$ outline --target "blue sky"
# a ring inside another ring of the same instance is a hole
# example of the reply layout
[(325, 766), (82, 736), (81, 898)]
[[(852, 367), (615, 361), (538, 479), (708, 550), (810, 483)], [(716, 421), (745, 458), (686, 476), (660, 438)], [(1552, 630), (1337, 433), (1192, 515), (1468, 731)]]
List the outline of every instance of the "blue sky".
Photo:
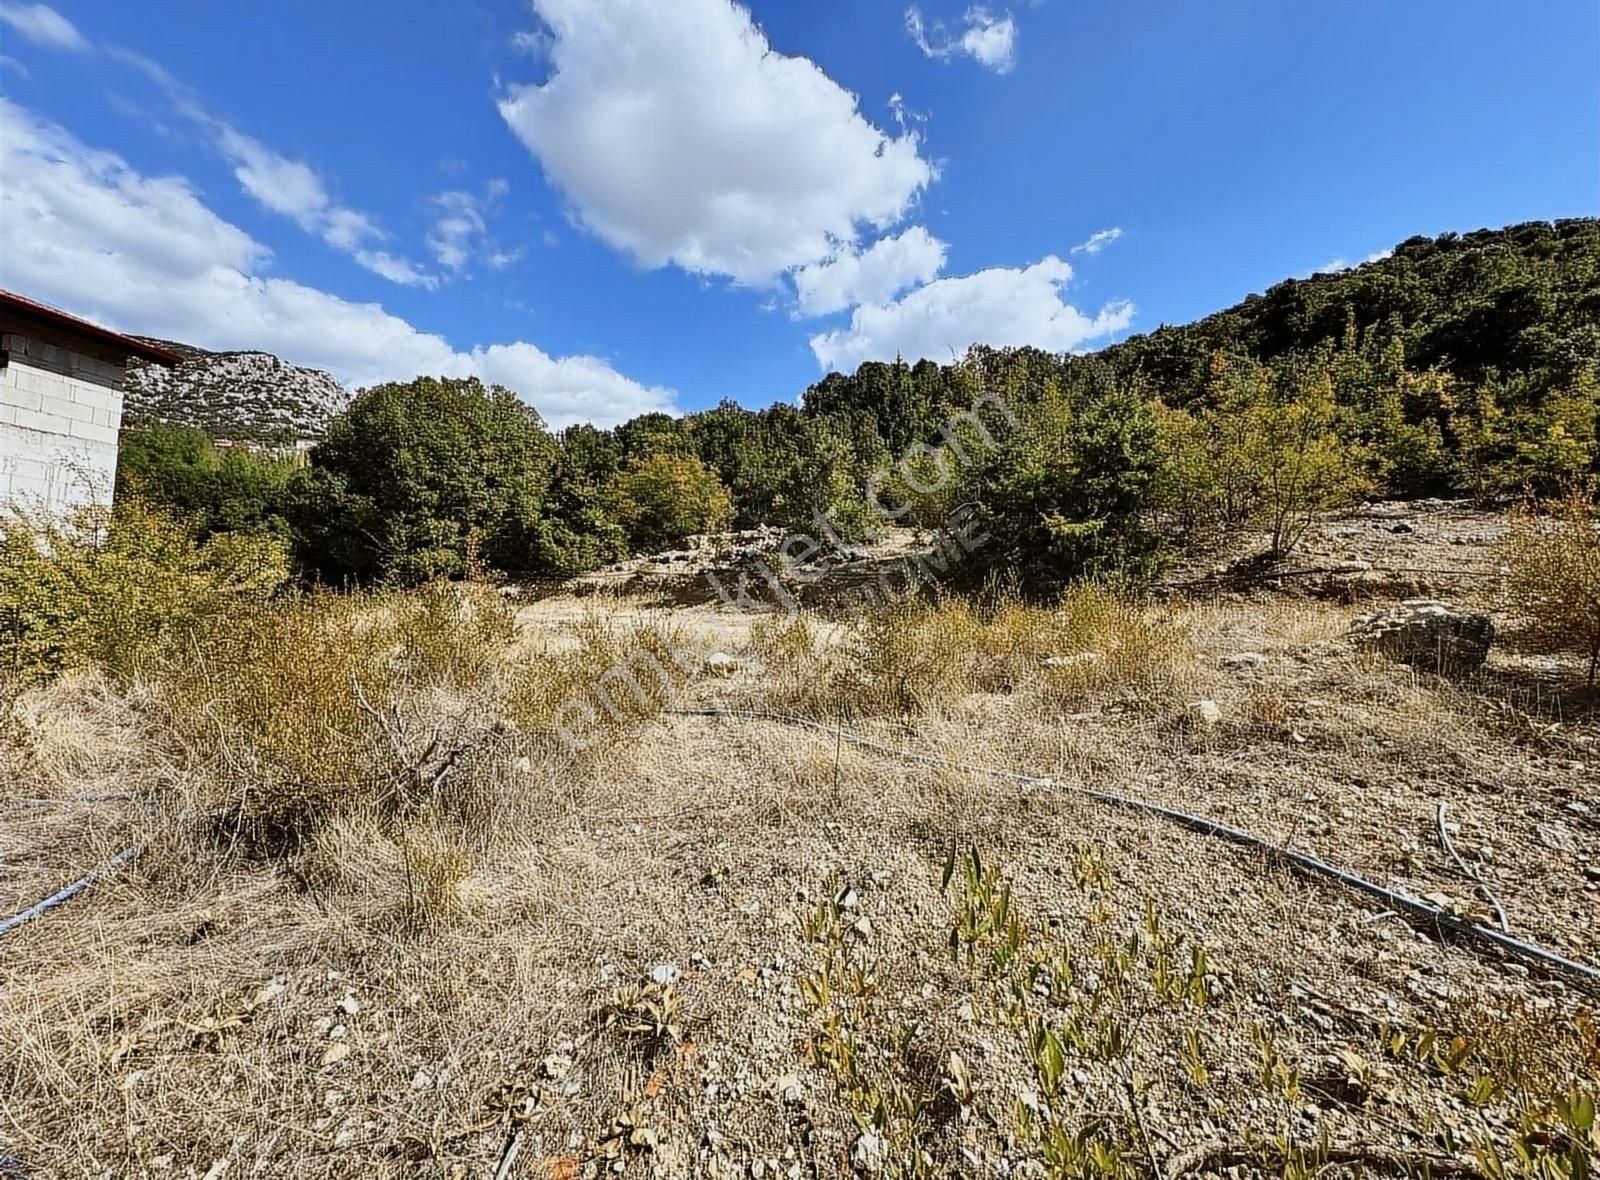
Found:
[(1358, 262), (1411, 235), (1600, 212), (1600, 7), (1588, 0), (1350, 0), (1320, 4), (1225, 0), (1204, 4), (1053, 0), (989, 3), (758, 0), (747, 9), (719, 0), (392, 0), (382, 5), (281, 0), (273, 5), (0, 0), (0, 283), (122, 328), (219, 348), (263, 348), (358, 384), (425, 371), (476, 374), (514, 386), (554, 423), (793, 398), (826, 369), (897, 354), (947, 359), (974, 341), (1078, 350), (1221, 308), (1286, 276)]

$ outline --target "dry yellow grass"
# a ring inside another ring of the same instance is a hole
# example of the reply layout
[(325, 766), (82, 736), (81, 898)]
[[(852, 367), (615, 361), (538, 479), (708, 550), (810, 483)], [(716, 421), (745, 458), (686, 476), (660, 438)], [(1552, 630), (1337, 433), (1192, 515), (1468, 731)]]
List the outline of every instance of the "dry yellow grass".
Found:
[[(756, 628), (736, 676), (701, 676), (703, 637), (599, 610), (552, 635), (511, 636), (488, 597), (300, 603), (198, 646), (164, 681), (119, 690), (90, 677), (26, 691), (10, 702), (5, 745), (3, 894), (10, 913), (129, 842), (149, 845), (131, 869), (0, 942), (0, 1149), (45, 1175), (257, 1175), (489, 1176), (518, 1127), (525, 1137), (514, 1176), (612, 1168), (659, 1175), (839, 1174), (861, 1136), (859, 1097), (819, 1055), (829, 1018), (799, 987), (821, 964), (804, 919), (847, 888), (850, 954), (876, 982), (854, 1016), (869, 1033), (867, 1083), (926, 1098), (911, 1145), (884, 1136), (907, 1169), (926, 1150), (937, 1174), (991, 1173), (1029, 1155), (1014, 1109), (1039, 1087), (1028, 1045), (995, 1002), (992, 979), (950, 962), (945, 949), (957, 912), (938, 880), (948, 847), (974, 845), (1010, 882), (1032, 946), (1086, 980), (1109, 971), (1103, 950), (1140, 930), (1147, 903), (1168, 929), (1208, 947), (1211, 997), (1203, 1011), (1153, 1001), (1151, 942), (1126, 971), (1127, 1056), (1076, 1055), (1064, 1120), (1108, 1120), (1135, 1175), (1203, 1137), (1289, 1143), (1275, 1170), (1312, 1164), (1318, 1139), (1464, 1154), (1475, 1136), (1508, 1148), (1530, 1104), (1544, 1113), (1564, 1082), (1600, 1068), (1581, 1018), (1594, 996), (1417, 934), (1354, 896), (1292, 877), (1246, 852), (1061, 793), (918, 765), (770, 721), (676, 715), (673, 706), (779, 709), (848, 724), (895, 748), (1122, 791), (1213, 815), (1420, 892), (1475, 901), (1430, 836), (1434, 804), (1445, 797), (1520, 931), (1578, 957), (1600, 957), (1581, 867), (1600, 853), (1593, 827), (1565, 809), (1587, 783), (1595, 723), (1563, 721), (1532, 744), (1508, 744), (1491, 686), (1457, 688), (1359, 657), (1340, 644), (1341, 612), (1282, 600), (1140, 607), (1088, 590), (1054, 608), (936, 603), (850, 626), (817, 618)], [(639, 695), (615, 679), (580, 752), (562, 743), (556, 716), (617, 665), (634, 668)], [(1466, 1037), (1467, 1055), (1448, 1072), (1416, 1048), (1425, 1029)], [(270, 817), (298, 838), (242, 840), (238, 817)], [(1183, 722), (1195, 698), (1216, 700), (1223, 720), (1204, 733)], [(1459, 1097), (1484, 1074), (1509, 1080), (1481, 1110)], [(432, 784), (413, 773), (458, 744), (466, 751)], [(1261, 1063), (1265, 1042), (1295, 1076), (1299, 1097)], [(1202, 1085), (1183, 1062), (1191, 1032), (1207, 1069)], [(954, 1051), (970, 1077), (958, 1096), (945, 1076)], [(1516, 1029), (1517, 1077), (1494, 1050)], [(1553, 823), (1574, 841), (1570, 853), (1540, 843)], [(1065, 1021), (1092, 993), (1039, 1010)], [(1138, 1079), (1139, 1116), (1127, 1108), (1126, 1077)]]

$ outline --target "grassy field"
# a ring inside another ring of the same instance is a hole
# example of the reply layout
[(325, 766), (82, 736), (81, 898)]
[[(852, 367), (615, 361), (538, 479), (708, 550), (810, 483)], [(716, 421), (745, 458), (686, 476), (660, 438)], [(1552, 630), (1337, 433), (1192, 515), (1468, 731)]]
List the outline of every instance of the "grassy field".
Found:
[(1373, 901), (1265, 856), (1077, 793), (1087, 786), (1198, 813), (1491, 923), (1487, 894), (1441, 846), (1440, 825), (1522, 938), (1600, 964), (1600, 718), (1577, 661), (1523, 653), (1512, 618), (1482, 675), (1447, 681), (1354, 649), (1345, 635), (1358, 606), (1428, 589), (1494, 609), (1499, 586), (1480, 544), (1494, 520), (1437, 517), (1406, 534), (1363, 520), (1326, 522), (1307, 563), (1367, 565), (1245, 589), (1207, 584), (1137, 604), (1088, 589), (1047, 607), (949, 600), (901, 605), (857, 619), (733, 615), (641, 579), (524, 602), (473, 587), (277, 604), (210, 624), (155, 674), (116, 683), (91, 673), (10, 691), (0, 756), (0, 916), (17, 911), (128, 846), (143, 849), (131, 866), (0, 941), (0, 1153), (38, 1176), (917, 1176), (1384, 1175), (1576, 1178), (1598, 1147), (1596, 989), (1416, 926)]

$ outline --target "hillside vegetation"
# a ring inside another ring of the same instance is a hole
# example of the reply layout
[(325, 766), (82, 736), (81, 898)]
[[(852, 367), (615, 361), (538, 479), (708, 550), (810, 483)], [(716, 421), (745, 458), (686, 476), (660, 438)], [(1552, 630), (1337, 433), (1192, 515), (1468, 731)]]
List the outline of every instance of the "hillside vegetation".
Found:
[[(534, 576), (571, 574), (722, 526), (774, 525), (851, 542), (891, 523), (943, 527), (956, 506), (972, 505), (979, 526), (1002, 538), (969, 573), (997, 570), (1044, 587), (1114, 568), (1140, 576), (1242, 524), (1269, 523), (1273, 550), (1290, 552), (1308, 514), (1372, 495), (1551, 496), (1597, 472), (1596, 419), (1600, 406), (1600, 220), (1576, 219), (1402, 242), (1389, 257), (1350, 270), (1289, 281), (1193, 325), (1163, 328), (1086, 357), (976, 347), (956, 364), (865, 363), (853, 374), (829, 374), (792, 403), (752, 411), (730, 402), (679, 418), (652, 413), (606, 431), (577, 425), (552, 436), (524, 403), (474, 382), (427, 378), (365, 391), (331, 421), (306, 470), (288, 481), (265, 471), (247, 509), (237, 480), (216, 492), (228, 505), (196, 502), (191, 485), (180, 508), (212, 520), (281, 521), (303, 576), (334, 582), (407, 581), (485, 571)], [(150, 493), (174, 482), (161, 467), (175, 446), (131, 446), (122, 482)]]

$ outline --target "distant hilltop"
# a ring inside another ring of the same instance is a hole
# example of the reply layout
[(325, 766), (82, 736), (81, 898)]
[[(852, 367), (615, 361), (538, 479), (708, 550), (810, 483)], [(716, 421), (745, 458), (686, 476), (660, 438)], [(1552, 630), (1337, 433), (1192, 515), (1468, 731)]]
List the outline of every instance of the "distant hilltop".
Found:
[(124, 426), (156, 422), (200, 429), (215, 438), (243, 441), (303, 444), (321, 439), (330, 420), (348, 404), (351, 395), (329, 372), (294, 365), (268, 353), (257, 351), (209, 351), (179, 342), (139, 337), (181, 355), (183, 362), (170, 368), (135, 362), (129, 364), (125, 381)]

